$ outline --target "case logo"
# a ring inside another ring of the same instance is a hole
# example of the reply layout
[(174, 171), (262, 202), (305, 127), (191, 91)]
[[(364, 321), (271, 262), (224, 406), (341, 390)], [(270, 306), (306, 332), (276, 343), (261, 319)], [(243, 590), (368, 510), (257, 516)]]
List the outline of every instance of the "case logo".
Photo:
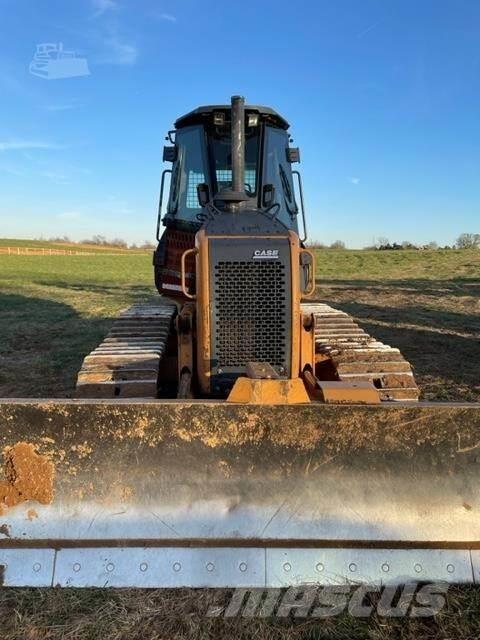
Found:
[(272, 259), (279, 259), (279, 249), (256, 249), (253, 254), (253, 259), (261, 260)]

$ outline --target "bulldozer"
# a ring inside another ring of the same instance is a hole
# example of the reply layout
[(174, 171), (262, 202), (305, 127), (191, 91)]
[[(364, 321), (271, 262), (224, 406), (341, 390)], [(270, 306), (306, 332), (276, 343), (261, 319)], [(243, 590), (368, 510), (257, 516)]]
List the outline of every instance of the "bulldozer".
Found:
[(292, 166), (300, 161), (300, 149), (292, 147), (288, 121), (271, 108), (246, 104), (242, 96), (233, 96), (229, 105), (202, 106), (176, 120), (162, 158), (171, 165), (162, 172), (153, 268), (158, 297), (122, 311), (102, 343), (83, 359), (73, 400), (0, 399), (0, 436), (4, 460), (4, 479), (0, 483), (0, 583), (7, 586), (146, 587), (279, 587), (308, 584), (401, 584), (411, 581), (473, 583), (480, 580), (480, 408), (476, 403), (422, 403), (412, 369), (399, 350), (370, 337), (349, 315), (315, 299), (322, 280), (316, 276), (316, 255), (307, 247), (307, 227), (301, 176)]

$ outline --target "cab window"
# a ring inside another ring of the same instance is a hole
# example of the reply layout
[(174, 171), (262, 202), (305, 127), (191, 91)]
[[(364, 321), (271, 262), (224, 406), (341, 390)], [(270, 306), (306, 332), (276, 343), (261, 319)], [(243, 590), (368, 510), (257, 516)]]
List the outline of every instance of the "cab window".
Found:
[[(231, 139), (230, 128), (227, 129), (214, 131), (211, 135), (211, 144), (215, 168), (215, 176), (217, 184), (217, 192), (227, 189), (231, 189), (232, 181), (232, 166)], [(245, 190), (248, 196), (255, 196), (257, 188), (257, 170), (259, 143), (258, 127), (249, 131), (247, 128), (245, 139)]]
[(209, 183), (208, 163), (206, 154), (204, 130), (202, 126), (193, 126), (180, 129), (176, 132), (177, 159), (173, 166), (171, 182), (168, 212), (185, 221), (197, 221), (197, 214), (201, 213), (201, 208), (198, 201), (197, 190), (197, 185), (201, 183)]
[(282, 222), (290, 229), (297, 230), (297, 215), (298, 211), (293, 184), (292, 173), (290, 164), (287, 160), (288, 136), (286, 131), (268, 126), (265, 129), (265, 147), (264, 170), (263, 184), (273, 184), (275, 191), (275, 201), (279, 207), (277, 217)]

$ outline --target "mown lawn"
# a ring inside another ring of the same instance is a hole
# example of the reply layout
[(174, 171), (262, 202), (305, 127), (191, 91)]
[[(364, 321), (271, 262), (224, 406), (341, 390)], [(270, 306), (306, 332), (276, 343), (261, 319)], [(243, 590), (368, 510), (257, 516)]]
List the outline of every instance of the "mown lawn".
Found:
[(456, 280), (464, 278), (480, 279), (480, 250), (402, 250), (398, 251), (328, 250), (318, 250), (317, 255), (317, 266), (319, 275), (326, 278), (363, 280), (380, 279), (389, 281), (394, 280)]
[(480, 400), (480, 282), (480, 250), (442, 250), (438, 251), (322, 251), (317, 254), (317, 295), (351, 315), (371, 334), (388, 344), (398, 347), (412, 364), (424, 400)]
[[(480, 399), (478, 364), (480, 357), (480, 251), (340, 251), (324, 250), (317, 253), (317, 296), (353, 315), (368, 332), (387, 343), (400, 348), (413, 365), (425, 399), (464, 400)], [(135, 301), (147, 299), (155, 295), (150, 254), (130, 254), (118, 256), (102, 254), (91, 256), (0, 256), (0, 329), (2, 336), (0, 347), (0, 396), (68, 396), (72, 394), (76, 374), (82, 359), (102, 338), (117, 312)]]
[(0, 396), (67, 396), (72, 394), (76, 374), (84, 355), (100, 342), (118, 311), (138, 300), (144, 300), (154, 295), (151, 256), (147, 254), (133, 254), (114, 256), (101, 254), (93, 256), (13, 256), (0, 255), (0, 329), (2, 337), (0, 345)]

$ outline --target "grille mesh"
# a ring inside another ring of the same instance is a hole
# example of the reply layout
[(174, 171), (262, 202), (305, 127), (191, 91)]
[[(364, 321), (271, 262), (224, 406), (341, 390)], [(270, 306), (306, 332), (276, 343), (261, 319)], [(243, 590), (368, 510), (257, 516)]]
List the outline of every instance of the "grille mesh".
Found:
[(215, 266), (214, 291), (216, 307), (215, 327), (216, 357), (218, 361), (218, 367), (243, 367), (249, 362), (267, 362), (273, 366), (286, 366), (286, 331), (287, 323), (286, 300), (286, 281), (285, 266), (278, 261), (260, 261), (220, 261)]

